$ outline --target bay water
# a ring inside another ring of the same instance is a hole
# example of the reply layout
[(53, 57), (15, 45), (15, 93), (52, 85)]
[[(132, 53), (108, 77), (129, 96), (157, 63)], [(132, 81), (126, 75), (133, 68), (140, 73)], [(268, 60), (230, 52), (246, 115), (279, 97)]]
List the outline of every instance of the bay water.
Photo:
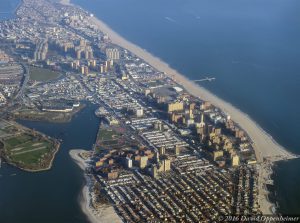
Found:
[(83, 172), (71, 158), (69, 155), (69, 149), (83, 149), (90, 150), (95, 142), (100, 120), (93, 114), (97, 106), (88, 104), (86, 108), (74, 116), (71, 122), (61, 124), (55, 123), (24, 121), (18, 121), (19, 123), (48, 135), (62, 140), (61, 146), (54, 161), (51, 170), (37, 173), (30, 173), (19, 170), (6, 164), (2, 164), (0, 171), (0, 222), (7, 223), (81, 223), (88, 222), (79, 205), (79, 198), (82, 188), (85, 183)]

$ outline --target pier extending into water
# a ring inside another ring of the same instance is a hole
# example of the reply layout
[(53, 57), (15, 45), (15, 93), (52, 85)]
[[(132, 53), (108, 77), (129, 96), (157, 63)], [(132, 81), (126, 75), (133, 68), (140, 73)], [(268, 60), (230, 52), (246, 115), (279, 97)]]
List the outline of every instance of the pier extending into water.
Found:
[(196, 82), (200, 82), (209, 81), (210, 82), (216, 80), (216, 78), (214, 77), (204, 77), (206, 78), (195, 80), (192, 81)]

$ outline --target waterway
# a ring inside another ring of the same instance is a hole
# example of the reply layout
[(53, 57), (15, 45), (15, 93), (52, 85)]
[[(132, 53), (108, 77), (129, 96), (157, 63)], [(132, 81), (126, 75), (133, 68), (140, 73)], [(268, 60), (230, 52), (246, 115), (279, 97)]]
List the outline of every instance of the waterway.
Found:
[(10, 19), (14, 17), (14, 12), (16, 8), (20, 2), (20, 0), (0, 0), (0, 20), (5, 20)]
[(0, 170), (0, 222), (9, 223), (82, 223), (88, 222), (85, 216), (82, 212), (78, 203), (78, 199), (84, 180), (82, 172), (69, 156), (69, 150), (74, 148), (91, 149), (95, 140), (100, 120), (94, 115), (94, 111), (97, 107), (89, 104), (86, 108), (77, 114), (70, 123), (58, 124), (40, 122), (22, 121), (18, 121), (22, 124), (51, 136), (62, 139), (61, 148), (57, 154), (53, 164), (53, 168), (49, 171), (37, 173), (28, 173), (2, 163)]

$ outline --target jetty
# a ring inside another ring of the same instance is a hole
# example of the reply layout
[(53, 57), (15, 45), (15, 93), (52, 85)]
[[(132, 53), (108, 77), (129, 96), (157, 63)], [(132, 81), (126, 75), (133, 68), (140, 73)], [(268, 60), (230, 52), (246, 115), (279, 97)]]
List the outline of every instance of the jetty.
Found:
[(210, 82), (216, 80), (216, 78), (214, 77), (204, 77), (206, 78), (195, 80), (192, 81), (196, 82), (200, 82), (209, 81)]

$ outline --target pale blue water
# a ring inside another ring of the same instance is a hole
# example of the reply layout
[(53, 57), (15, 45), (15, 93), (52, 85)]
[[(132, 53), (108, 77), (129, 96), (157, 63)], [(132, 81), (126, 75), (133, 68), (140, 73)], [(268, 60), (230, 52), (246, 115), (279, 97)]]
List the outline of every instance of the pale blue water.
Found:
[(60, 149), (57, 154), (51, 170), (37, 173), (28, 173), (17, 169), (6, 164), (2, 164), (0, 171), (0, 223), (84, 223), (88, 222), (85, 215), (82, 212), (78, 201), (79, 195), (84, 184), (84, 178), (82, 172), (69, 155), (69, 150), (79, 148), (90, 150), (95, 142), (100, 120), (93, 114), (97, 106), (93, 105), (88, 105), (85, 109), (76, 114), (72, 121), (68, 123), (57, 124), (42, 122), (20, 121), (20, 123), (30, 128), (35, 129), (53, 137), (63, 139)]
[(18, 5), (20, 1), (21, 0), (0, 0), (0, 20), (4, 20), (9, 19), (14, 17), (14, 11)]

